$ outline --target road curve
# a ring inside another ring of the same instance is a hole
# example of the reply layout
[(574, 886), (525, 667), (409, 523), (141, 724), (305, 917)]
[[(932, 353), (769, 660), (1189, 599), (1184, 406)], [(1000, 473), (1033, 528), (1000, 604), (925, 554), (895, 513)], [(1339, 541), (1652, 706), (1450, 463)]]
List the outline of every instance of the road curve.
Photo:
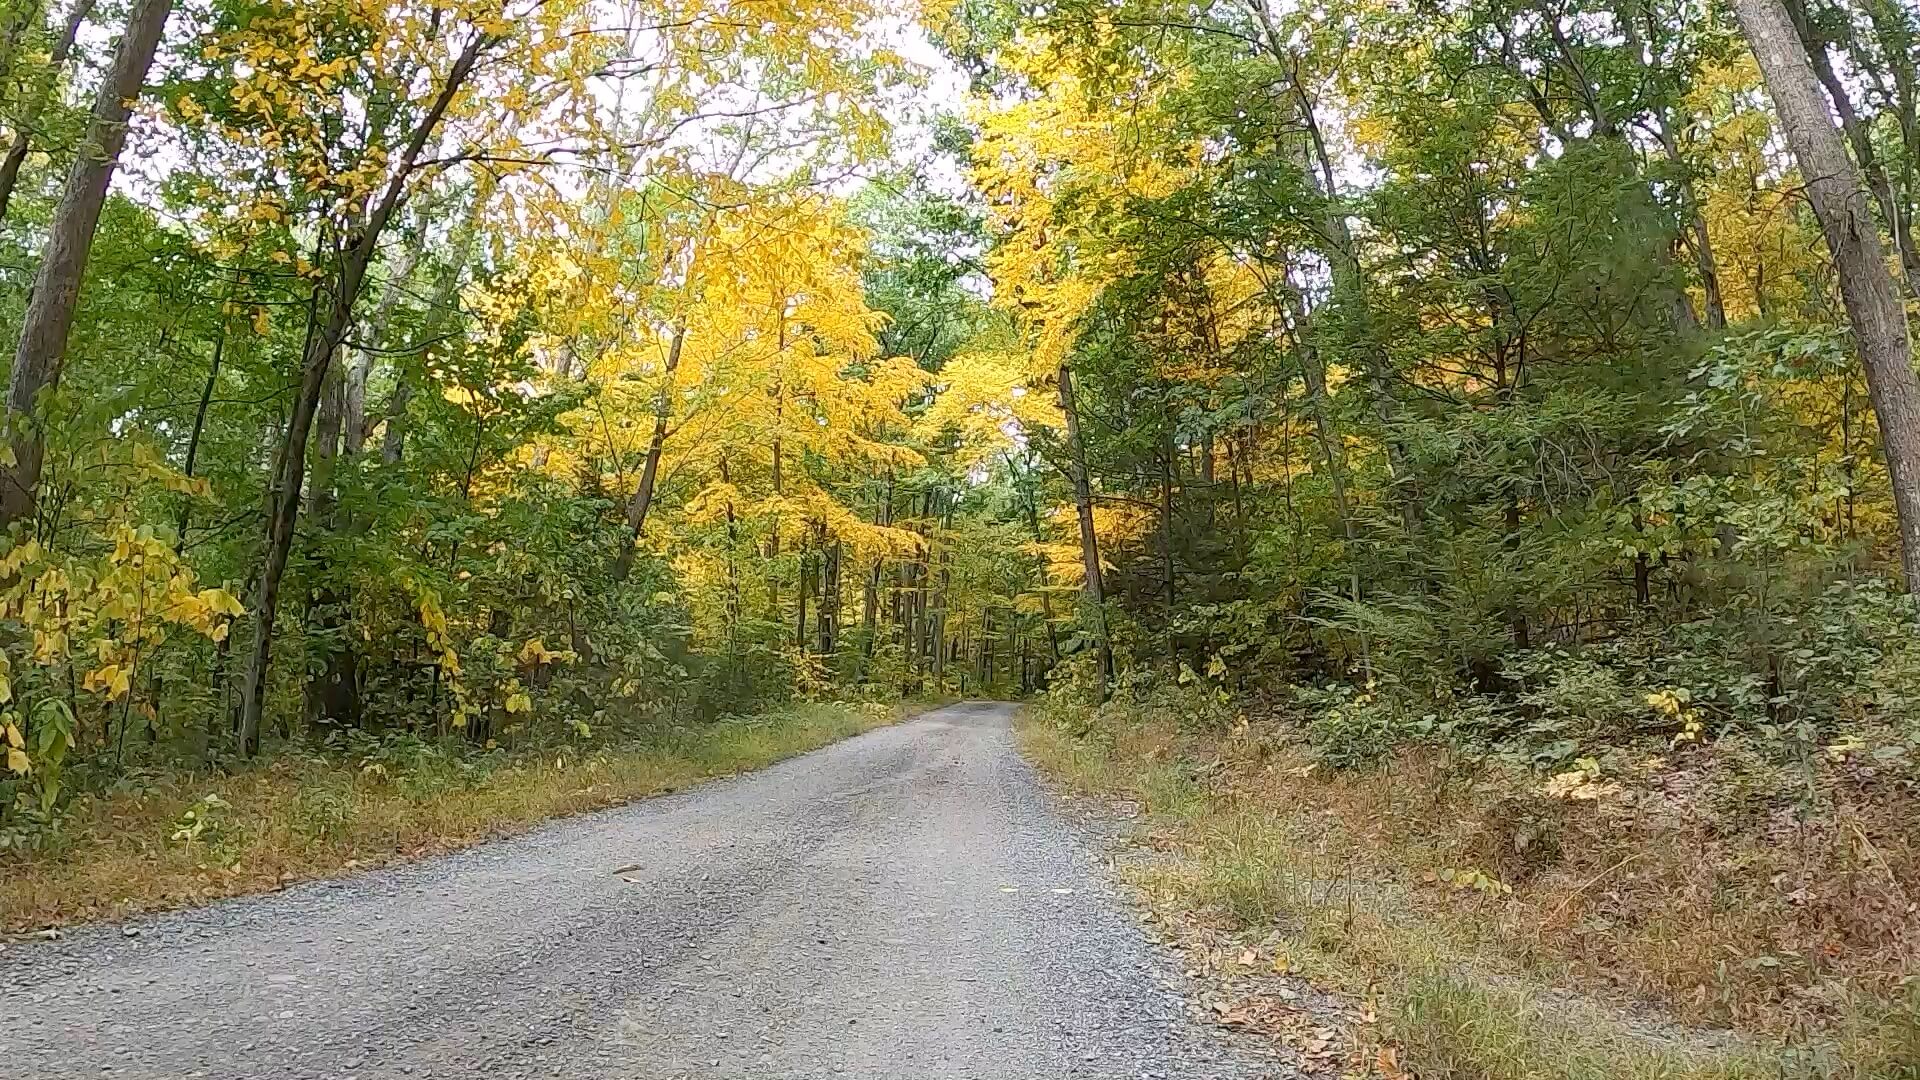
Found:
[(1009, 739), (1010, 705), (970, 704), (940, 710), (735, 779), (556, 823), (510, 840), (382, 871), (0, 950), (0, 1073), (11, 1078), (240, 1078), (539, 1077), (676, 1080), (1177, 1078), (1251, 1080), (1273, 1074), (1188, 1020), (1167, 959), (1156, 952), (1101, 875), (1095, 853), (1059, 815)]

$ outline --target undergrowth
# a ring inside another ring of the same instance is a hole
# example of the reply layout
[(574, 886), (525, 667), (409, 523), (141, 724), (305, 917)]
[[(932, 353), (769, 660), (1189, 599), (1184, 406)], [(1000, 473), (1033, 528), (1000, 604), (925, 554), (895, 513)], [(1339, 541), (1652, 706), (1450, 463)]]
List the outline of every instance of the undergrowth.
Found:
[(1356, 1059), (1378, 1075), (1467, 1080), (1627, 1078), (1705, 1080), (1770, 1077), (1900, 1080), (1920, 1078), (1920, 1001), (1912, 975), (1916, 912), (1904, 899), (1915, 869), (1901, 806), (1848, 782), (1843, 761), (1819, 763), (1808, 781), (1825, 795), (1817, 809), (1788, 818), (1754, 812), (1728, 747), (1697, 768), (1682, 764), (1586, 799), (1548, 793), (1537, 775), (1431, 744), (1406, 746), (1365, 768), (1330, 769), (1297, 723), (1271, 718), (1251, 723), (1211, 695), (1167, 689), (1096, 709), (1047, 699), (1021, 725), (1022, 748), (1067, 790), (1137, 804), (1144, 852), (1124, 871), (1150, 908), (1171, 919), (1196, 920), (1254, 937), (1280, 933), (1291, 967), (1316, 984), (1380, 1000), (1381, 1024), (1356, 1033)]
[(893, 721), (898, 711), (881, 705), (808, 704), (754, 716), (668, 729), (620, 746), (481, 754), (411, 737), (361, 738), (323, 752), (281, 757), (254, 769), (229, 775), (168, 773), (129, 778), (116, 792), (75, 800), (52, 839), (0, 853), (0, 930), (14, 931), (145, 912), (277, 888), (282, 884), (450, 850), (514, 832), (546, 819), (599, 809), (768, 764)]

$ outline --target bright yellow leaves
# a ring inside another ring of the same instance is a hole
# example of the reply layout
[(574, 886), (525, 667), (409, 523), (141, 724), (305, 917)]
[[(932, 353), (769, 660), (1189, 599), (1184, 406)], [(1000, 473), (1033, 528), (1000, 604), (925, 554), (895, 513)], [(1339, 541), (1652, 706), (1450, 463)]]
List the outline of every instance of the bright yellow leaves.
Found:
[(916, 431), (924, 440), (949, 431), (957, 436), (962, 465), (970, 466), (1006, 451), (1023, 432), (1062, 426), (1062, 419), (1054, 393), (1032, 385), (1028, 354), (1013, 350), (981, 350), (957, 355), (941, 370), (937, 398), (916, 420)]
[[(112, 528), (109, 547), (91, 552), (55, 552), (30, 539), (13, 545), (0, 560), (0, 617), (21, 624), (29, 669), (16, 672), (10, 659), (0, 653), (0, 732), (5, 738), (7, 769), (22, 775), (34, 770), (43, 802), (58, 792), (58, 765), (71, 741), (72, 718), (65, 699), (71, 684), (108, 702), (125, 701), (155, 651), (174, 629), (187, 629), (215, 641), (224, 640), (243, 606), (227, 589), (196, 587), (195, 576), (169, 543), (148, 529), (121, 524)], [(137, 463), (126, 475), (136, 481), (158, 466)], [(170, 483), (173, 490), (199, 491), (198, 484)]]
[(980, 102), (975, 111), (982, 133), (975, 152), (974, 181), (988, 197), (989, 225), (1001, 236), (990, 263), (997, 303), (1015, 315), (1031, 348), (1030, 373), (1043, 380), (1064, 359), (1079, 333), (1084, 318), (1107, 285), (1131, 272), (1133, 252), (1114, 230), (1125, 219), (1120, 208), (1130, 200), (1163, 198), (1191, 180), (1188, 148), (1154, 140), (1154, 132), (1174, 127), (1156, 123), (1157, 99), (1130, 101), (1125, 109), (1092, 94), (1079, 78), (1062, 72), (1048, 42), (1036, 40), (1019, 53), (1042, 92), (1031, 100)]
[(518, 654), (519, 662), (524, 665), (536, 665), (549, 663), (570, 662), (576, 659), (576, 654), (571, 650), (554, 651), (547, 649), (542, 639), (534, 638), (528, 640)]

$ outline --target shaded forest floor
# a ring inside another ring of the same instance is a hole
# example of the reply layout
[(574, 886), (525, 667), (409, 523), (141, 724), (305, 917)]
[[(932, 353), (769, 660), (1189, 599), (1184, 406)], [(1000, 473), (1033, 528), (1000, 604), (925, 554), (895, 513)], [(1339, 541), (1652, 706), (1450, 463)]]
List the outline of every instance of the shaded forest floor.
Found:
[(1668, 777), (1658, 786), (1687, 809), (1636, 799), (1637, 817), (1619, 821), (1608, 799), (1546, 799), (1519, 778), (1427, 748), (1410, 750), (1374, 771), (1326, 773), (1282, 721), (1203, 733), (1166, 705), (1110, 704), (1098, 712), (1048, 703), (1022, 723), (1022, 750), (1065, 791), (1132, 819), (1114, 862), (1165, 939), (1183, 951), (1196, 994), (1216, 1023), (1265, 1034), (1309, 1076), (1697, 1080), (1771, 1077), (1909, 1080), (1920, 1076), (1920, 1009), (1910, 961), (1918, 919), (1905, 891), (1915, 866), (1898, 842), (1917, 807), (1841, 799), (1798, 822), (1796, 838), (1703, 806), (1742, 802), (1730, 779), (1705, 772)]
[(895, 721), (910, 708), (822, 703), (691, 727), (674, 727), (625, 745), (476, 753), (422, 741), (369, 740), (365, 753), (282, 755), (253, 769), (232, 774), (172, 772), (131, 777), (113, 794), (78, 799), (54, 836), (42, 837), (40, 849), (0, 853), (0, 932), (17, 932), (180, 907), (448, 851), (523, 830), (544, 820), (595, 810), (753, 769)]

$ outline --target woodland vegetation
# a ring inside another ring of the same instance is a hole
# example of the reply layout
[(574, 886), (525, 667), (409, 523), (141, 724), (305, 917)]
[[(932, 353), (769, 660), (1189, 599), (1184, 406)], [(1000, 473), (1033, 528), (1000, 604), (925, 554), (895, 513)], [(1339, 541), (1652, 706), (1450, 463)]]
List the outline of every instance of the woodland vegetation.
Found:
[[(582, 755), (794, 701), (1043, 691), (1059, 755), (1127, 747), (1270, 806), (1291, 778), (1398, 845), (1381, 860), (1434, 859), (1452, 904), (1534, 904), (1561, 943), (1526, 960), (1699, 1020), (1806, 1034), (1912, 994), (1920, 865), (1912, 824), (1920, 772), (1920, 397), (1907, 319), (1920, 297), (1920, 12), (1901, 0), (1335, 0), (1049, 0), (195, 0), (4, 0), (0, 36), (0, 318), (15, 346), (0, 459), (1, 858), (64, 858), (99, 800), (286, 762), (334, 761), (378, 778), (563, 749)], [(1358, 799), (1412, 778), (1434, 785), (1427, 809)], [(1670, 962), (1688, 925), (1705, 936), (1696, 962)], [(929, 102), (943, 77), (966, 82), (965, 100)]]

